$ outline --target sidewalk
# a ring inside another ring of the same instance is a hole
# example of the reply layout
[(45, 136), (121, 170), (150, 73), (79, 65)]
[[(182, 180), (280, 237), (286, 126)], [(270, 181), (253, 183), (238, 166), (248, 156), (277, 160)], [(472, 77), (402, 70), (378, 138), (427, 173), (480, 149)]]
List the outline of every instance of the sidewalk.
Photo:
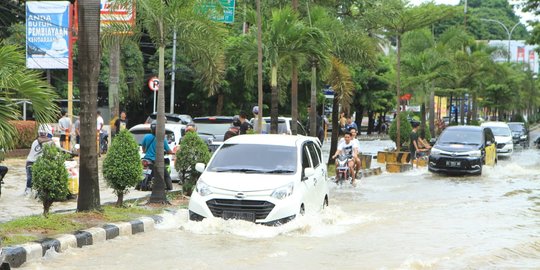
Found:
[[(26, 185), (25, 158), (7, 159), (1, 163), (10, 169), (4, 180), (2, 187), (2, 193), (0, 197), (0, 223), (8, 221), (19, 217), (31, 215), (42, 214), (43, 209), (42, 204), (38, 199), (23, 195)], [(99, 175), (100, 181), (99, 180), (101, 204), (116, 202), (117, 198), (112, 189), (108, 187), (101, 173), (103, 157), (98, 160)], [(76, 198), (68, 201), (52, 203), (51, 212), (75, 210), (77, 206)], [(151, 193), (130, 189), (129, 193), (124, 196), (124, 200), (143, 198)], [(173, 182), (173, 188), (178, 189), (179, 185)]]

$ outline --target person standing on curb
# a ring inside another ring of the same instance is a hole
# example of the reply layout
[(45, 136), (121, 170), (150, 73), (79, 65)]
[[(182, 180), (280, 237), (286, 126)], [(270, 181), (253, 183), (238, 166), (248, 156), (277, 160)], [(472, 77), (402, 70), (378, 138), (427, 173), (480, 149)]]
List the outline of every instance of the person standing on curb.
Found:
[(252, 110), (253, 116), (254, 116), (253, 121), (253, 128), (256, 134), (262, 134), (265, 129), (266, 124), (265, 120), (261, 117), (262, 121), (262, 126), (261, 124), (262, 130), (259, 130), (258, 121), (259, 108), (258, 106), (254, 106)]
[(116, 121), (114, 122), (114, 126), (115, 132), (112, 134), (119, 134), (120, 131), (127, 128), (128, 119), (125, 111), (122, 111), (120, 114), (120, 118), (116, 119)]
[(26, 172), (27, 178), (26, 187), (24, 193), (25, 196), (32, 193), (32, 166), (36, 161), (42, 154), (43, 149), (43, 145), (46, 144), (54, 145), (53, 140), (49, 137), (45, 128), (41, 127), (38, 130), (38, 136), (33, 142), (29, 153), (26, 160)]
[(68, 149), (67, 144), (70, 140), (69, 135), (69, 133), (71, 130), (72, 123), (66, 111), (62, 111), (62, 116), (59, 120), (58, 122), (60, 133), (60, 144), (63, 148)]
[(97, 111), (97, 134), (99, 139), (98, 140), (98, 154), (100, 155), (102, 151), (103, 130), (104, 122), (103, 117), (102, 119), (101, 112), (99, 111)]
[(75, 119), (76, 119), (74, 125), (74, 129), (76, 137), (76, 144), (80, 144), (80, 121), (79, 116), (76, 116)]

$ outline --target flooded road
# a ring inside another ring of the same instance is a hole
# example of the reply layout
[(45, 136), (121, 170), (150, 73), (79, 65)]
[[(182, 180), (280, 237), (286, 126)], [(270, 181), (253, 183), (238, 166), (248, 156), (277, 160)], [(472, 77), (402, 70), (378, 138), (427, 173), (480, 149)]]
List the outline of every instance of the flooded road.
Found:
[(453, 177), (434, 175), (423, 168), (400, 174), (383, 174), (362, 179), (358, 186), (331, 187), (330, 206), (320, 213), (301, 217), (281, 227), (268, 227), (240, 221), (226, 221), (219, 219), (208, 219), (202, 222), (189, 222), (186, 209), (170, 215), (152, 232), (121, 238), (59, 254), (51, 252), (40, 262), (26, 264), (22, 269), (540, 269), (540, 151), (533, 149), (515, 152), (511, 159), (501, 160), (495, 168), (485, 166), (482, 176)]

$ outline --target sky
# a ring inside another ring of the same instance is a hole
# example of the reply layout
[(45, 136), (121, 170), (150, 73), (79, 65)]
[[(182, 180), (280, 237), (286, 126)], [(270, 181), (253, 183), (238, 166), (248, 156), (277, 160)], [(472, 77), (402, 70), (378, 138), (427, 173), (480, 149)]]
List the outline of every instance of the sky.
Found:
[[(516, 14), (521, 17), (521, 22), (526, 25), (528, 20), (537, 20), (540, 19), (536, 17), (532, 14), (525, 13), (521, 13), (519, 10), (515, 10)], [(457, 0), (435, 0), (434, 2), (438, 4), (458, 5), (457, 4), (461, 1)], [(409, 0), (409, 3), (413, 5), (418, 5), (425, 2), (430, 2), (430, 0)]]

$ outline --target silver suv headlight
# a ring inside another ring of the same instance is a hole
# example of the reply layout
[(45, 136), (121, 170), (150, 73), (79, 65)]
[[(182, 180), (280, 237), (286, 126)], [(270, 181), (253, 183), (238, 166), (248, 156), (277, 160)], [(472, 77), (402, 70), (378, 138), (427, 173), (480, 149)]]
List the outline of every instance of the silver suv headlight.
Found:
[(205, 196), (212, 194), (212, 192), (209, 185), (204, 182), (205, 181), (199, 180), (196, 185), (196, 190), (200, 195), (204, 197)]
[(289, 196), (293, 193), (294, 185), (294, 183), (292, 182), (287, 185), (280, 187), (274, 190), (271, 195), (272, 197), (280, 200), (284, 199)]
[(481, 151), (479, 150), (476, 150), (472, 151), (466, 152), (467, 155), (471, 157), (481, 157), (482, 155)]
[(431, 149), (431, 155), (439, 155), (443, 152), (442, 151), (434, 147)]

